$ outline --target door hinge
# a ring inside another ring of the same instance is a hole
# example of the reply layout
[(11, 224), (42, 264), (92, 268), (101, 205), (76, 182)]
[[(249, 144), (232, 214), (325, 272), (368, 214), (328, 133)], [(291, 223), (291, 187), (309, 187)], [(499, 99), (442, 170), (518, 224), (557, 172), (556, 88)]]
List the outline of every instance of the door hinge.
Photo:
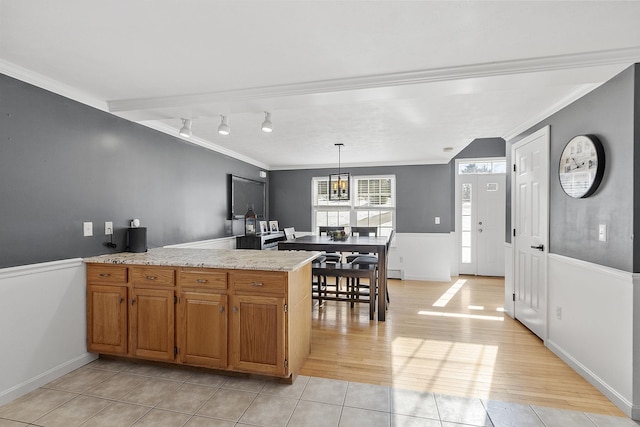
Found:
[(177, 346), (174, 346), (174, 356), (177, 356), (179, 354), (179, 350)]
[(284, 312), (287, 313), (288, 309), (288, 305), (286, 304), (284, 304)]
[(178, 303), (178, 297), (174, 295), (174, 305)]
[(513, 167), (513, 172), (516, 172), (516, 165), (514, 162)]
[(513, 237), (516, 237), (516, 230), (514, 227), (513, 232)]
[(288, 361), (286, 358), (284, 361), (284, 368), (288, 368)]
[(516, 299), (516, 295), (514, 292), (512, 295), (512, 299), (515, 303)]

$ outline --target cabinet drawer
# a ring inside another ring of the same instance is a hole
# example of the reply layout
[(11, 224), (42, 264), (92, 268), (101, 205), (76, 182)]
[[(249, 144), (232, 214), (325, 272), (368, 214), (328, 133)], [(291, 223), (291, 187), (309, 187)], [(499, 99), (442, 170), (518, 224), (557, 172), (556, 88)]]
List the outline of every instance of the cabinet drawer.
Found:
[(242, 271), (240, 272), (233, 272), (233, 286), (234, 290), (257, 292), (265, 292), (283, 294), (285, 290), (286, 273), (282, 272), (248, 271)]
[(175, 286), (175, 270), (172, 268), (166, 268), (151, 266), (147, 267), (132, 267), (130, 272), (132, 281), (135, 286), (142, 285)]
[(227, 275), (226, 271), (203, 269), (184, 269), (178, 272), (178, 284), (183, 287), (200, 287), (214, 289), (227, 289)]
[(117, 266), (98, 264), (87, 264), (87, 282), (92, 283), (127, 283), (128, 280), (127, 275), (127, 266)]

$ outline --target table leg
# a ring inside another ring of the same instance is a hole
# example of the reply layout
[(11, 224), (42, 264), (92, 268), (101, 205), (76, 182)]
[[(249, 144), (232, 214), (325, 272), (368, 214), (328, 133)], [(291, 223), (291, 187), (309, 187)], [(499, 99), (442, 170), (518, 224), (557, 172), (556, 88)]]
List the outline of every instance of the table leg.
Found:
[(378, 258), (378, 321), (385, 321), (386, 309), (386, 297), (387, 275), (387, 254), (386, 245), (379, 249)]

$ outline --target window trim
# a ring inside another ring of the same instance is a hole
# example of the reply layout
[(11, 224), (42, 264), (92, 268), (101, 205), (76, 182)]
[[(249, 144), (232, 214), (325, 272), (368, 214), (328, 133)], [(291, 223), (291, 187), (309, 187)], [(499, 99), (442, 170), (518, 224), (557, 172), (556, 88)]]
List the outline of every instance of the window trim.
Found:
[[(349, 184), (350, 188), (350, 200), (341, 202), (335, 202), (335, 204), (317, 204), (316, 190), (318, 181), (328, 181), (328, 176), (320, 176), (312, 177), (311, 183), (312, 189), (311, 193), (312, 223), (311, 221), (312, 234), (316, 234), (319, 225), (317, 223), (317, 213), (321, 211), (334, 212), (349, 212), (349, 225), (352, 226), (357, 223), (357, 215), (358, 211), (392, 211), (392, 229), (396, 229), (396, 221), (397, 217), (396, 212), (397, 196), (396, 198), (397, 178), (395, 174), (381, 174), (379, 175), (351, 175)], [(369, 179), (391, 179), (391, 197), (393, 202), (393, 206), (356, 206), (357, 189), (356, 185), (358, 180), (366, 180)]]

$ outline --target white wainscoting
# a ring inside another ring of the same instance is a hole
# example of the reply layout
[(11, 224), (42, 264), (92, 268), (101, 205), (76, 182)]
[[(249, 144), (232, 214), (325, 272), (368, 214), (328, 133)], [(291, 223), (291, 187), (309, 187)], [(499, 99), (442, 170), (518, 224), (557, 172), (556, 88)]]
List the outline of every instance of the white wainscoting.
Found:
[[(639, 318), (640, 298), (640, 282), (635, 274), (549, 253), (548, 262), (548, 337), (545, 345), (597, 388), (627, 415), (635, 419), (640, 419), (640, 397), (633, 389), (640, 390), (640, 360), (634, 360), (634, 342), (637, 352), (640, 347), (640, 329), (634, 326), (634, 315)], [(560, 319), (557, 314), (559, 308), (561, 312)]]
[(190, 242), (165, 246), (165, 248), (189, 248), (212, 249), (236, 249), (236, 239), (235, 235), (230, 237), (219, 238), (200, 241)]
[(515, 304), (513, 300), (514, 288), (514, 271), (513, 248), (512, 243), (504, 242), (505, 266), (504, 289), (504, 307), (505, 313), (512, 318), (514, 318), (514, 306)]
[(2, 340), (2, 352), (0, 368), (0, 405), (7, 403), (97, 358), (86, 351), (86, 271), (81, 258), (52, 262), (0, 269), (0, 336)]
[(401, 270), (403, 279), (408, 280), (451, 281), (451, 266), (455, 235), (451, 233), (395, 233), (395, 242), (390, 251), (389, 264), (389, 270)]

